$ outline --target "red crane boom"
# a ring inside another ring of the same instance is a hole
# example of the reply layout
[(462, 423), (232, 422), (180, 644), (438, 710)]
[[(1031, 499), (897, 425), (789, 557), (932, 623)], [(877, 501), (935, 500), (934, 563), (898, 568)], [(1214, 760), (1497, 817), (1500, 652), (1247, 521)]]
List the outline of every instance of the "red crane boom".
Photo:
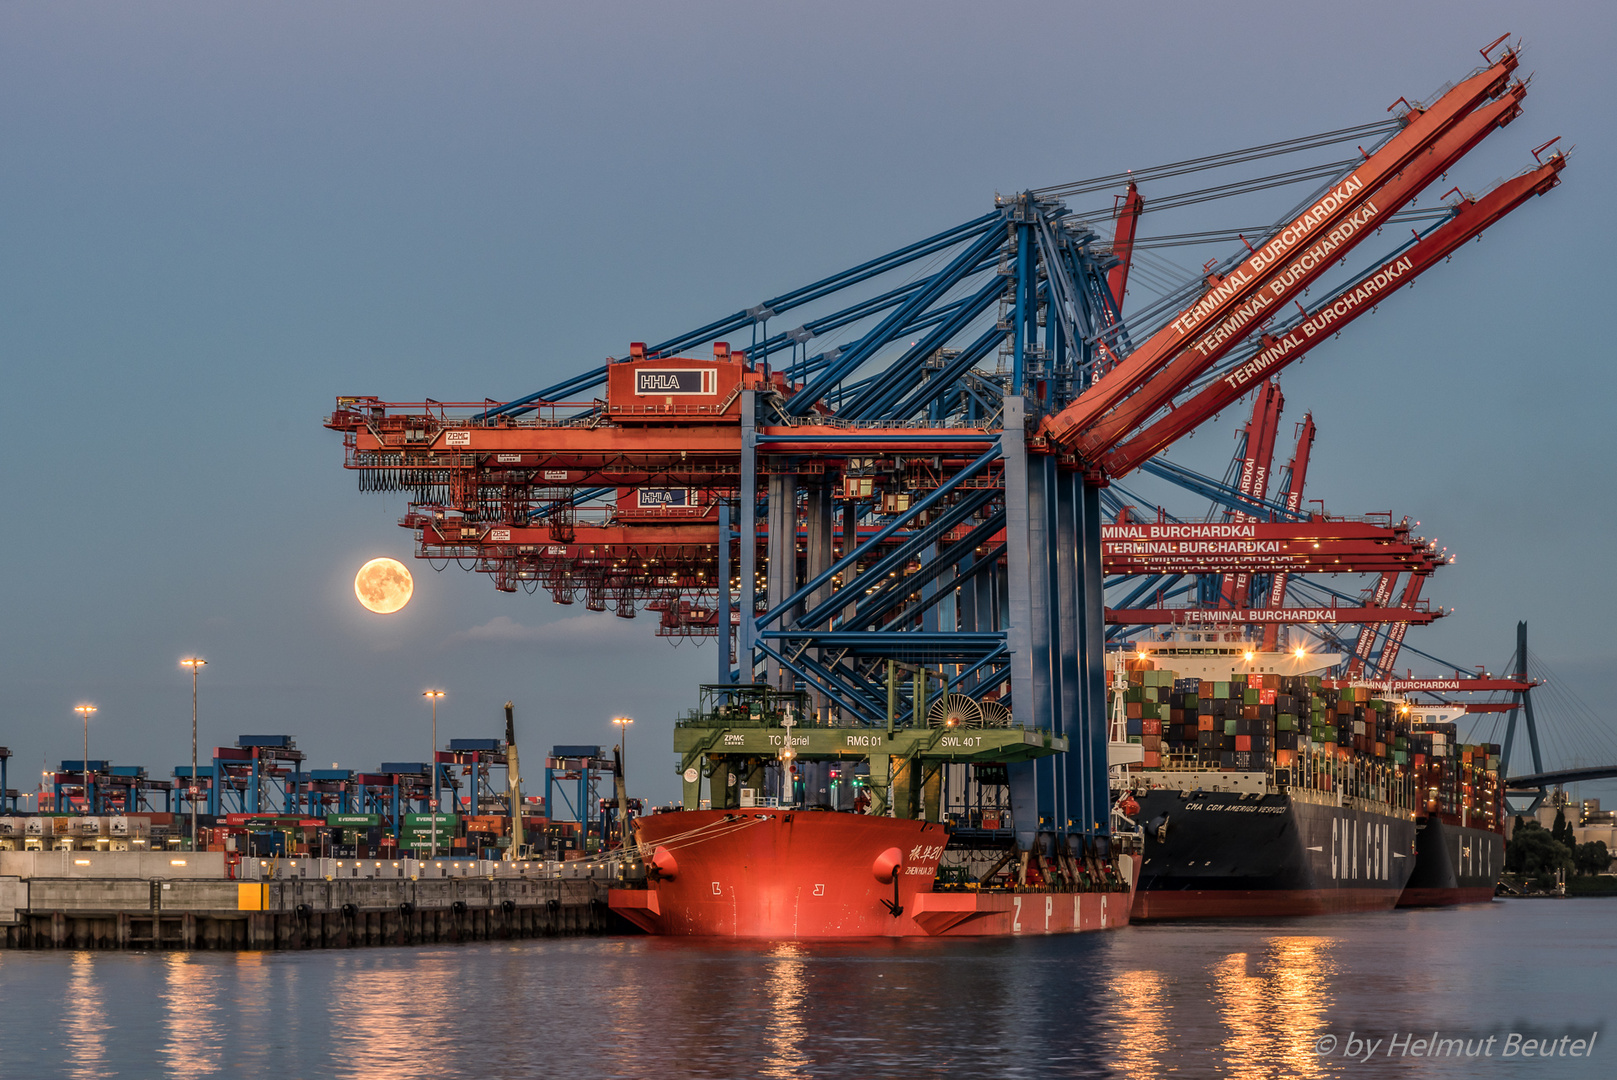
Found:
[(1112, 254), (1120, 260), (1118, 265), (1112, 268), (1108, 275), (1108, 284), (1118, 310), (1122, 309), (1132, 260), (1134, 240), (1144, 204), (1135, 184), (1131, 179), (1118, 213)]
[(1254, 380), (1274, 375), (1349, 322), (1374, 308), (1380, 301), (1445, 258), (1533, 196), (1547, 192), (1559, 182), (1558, 175), (1565, 165), (1565, 155), (1557, 154), (1535, 168), (1502, 183), (1478, 199), (1467, 198), (1457, 206), (1453, 216), (1393, 258), (1355, 281), (1309, 312), (1306, 319), (1277, 338), (1264, 336), (1262, 349), (1251, 360), (1234, 369), (1127, 442), (1105, 455), (1101, 462), (1109, 475), (1121, 476), (1246, 393)]
[[(1399, 618), (1392, 621), (1387, 630), (1387, 639), (1378, 663), (1379, 668), (1383, 673), (1392, 671), (1398, 657), (1404, 637), (1410, 624), (1407, 620)], [(1418, 574), (1411, 576), (1406, 585), (1400, 607), (1406, 609), (1415, 607), (1427, 576)]]
[[(1289, 479), (1285, 502), (1286, 509), (1294, 513), (1300, 511), (1311, 449), (1315, 436), (1316, 430), (1311, 413), (1306, 413), (1298, 429), (1297, 442), (1289, 468)], [(1285, 593), (1289, 575), (1283, 571), (1274, 575), (1265, 605), (1266, 610), (1284, 607)], [(1263, 651), (1273, 651), (1278, 647), (1279, 626), (1272, 624), (1265, 627), (1263, 641)]]
[[(1284, 397), (1277, 383), (1267, 379), (1261, 386), (1254, 398), (1252, 415), (1246, 427), (1246, 448), (1237, 485), (1241, 494), (1260, 501), (1266, 499)], [(1221, 608), (1247, 607), (1251, 576), (1249, 572), (1242, 570), (1225, 576), (1220, 604)], [(1233, 513), (1231, 520), (1243, 521), (1256, 520), (1252, 515), (1238, 511)]]
[[(1356, 642), (1353, 654), (1347, 662), (1346, 671), (1349, 677), (1356, 678), (1362, 676), (1365, 664), (1368, 660), (1377, 632), (1376, 623), (1365, 624), (1361, 629)], [(1398, 571), (1389, 571), (1383, 573), (1378, 580), (1373, 592), (1370, 606), (1376, 608), (1385, 608), (1389, 602), (1399, 576)]]
[[(1075, 402), (1043, 423), (1042, 432), (1052, 441), (1068, 445), (1106, 412), (1120, 403), (1201, 336), (1205, 327), (1221, 327), (1245, 305), (1251, 318), (1251, 296), (1269, 280), (1275, 267), (1292, 264), (1313, 247), (1317, 237), (1329, 237), (1370, 199), (1481, 104), (1504, 93), (1518, 60), (1509, 50), (1499, 60), (1446, 93), (1429, 110), (1411, 110), (1404, 129), (1297, 218), (1270, 237), (1226, 277), (1209, 276), (1206, 293), (1087, 389)], [(1427, 180), (1437, 174), (1419, 170)]]
[(1303, 294), (1307, 287), (1365, 238), (1387, 223), (1392, 216), (1487, 136), (1518, 116), (1525, 86), (1517, 82), (1503, 96), (1460, 119), (1400, 173), (1366, 197), (1351, 203), (1351, 213), (1305, 248), (1264, 276), (1262, 287), (1253, 289), (1246, 302), (1193, 339), (1128, 399), (1069, 442), (1092, 461), (1127, 436), (1266, 321), (1286, 302)]

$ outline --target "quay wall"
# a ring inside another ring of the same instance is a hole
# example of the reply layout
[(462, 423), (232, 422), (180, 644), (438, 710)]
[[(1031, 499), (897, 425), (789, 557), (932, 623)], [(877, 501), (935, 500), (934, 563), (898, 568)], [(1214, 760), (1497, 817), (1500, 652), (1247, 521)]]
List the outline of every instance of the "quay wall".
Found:
[(605, 903), (616, 867), (549, 863), (515, 864), (458, 860), (334, 864), (331, 860), (257, 860), (228, 868), (220, 856), (217, 868), (205, 853), (186, 853), (181, 867), (169, 853), (102, 853), (87, 866), (81, 853), (4, 853), (0, 861), (0, 948), (289, 949), (419, 944), (509, 938), (606, 933), (619, 925)]

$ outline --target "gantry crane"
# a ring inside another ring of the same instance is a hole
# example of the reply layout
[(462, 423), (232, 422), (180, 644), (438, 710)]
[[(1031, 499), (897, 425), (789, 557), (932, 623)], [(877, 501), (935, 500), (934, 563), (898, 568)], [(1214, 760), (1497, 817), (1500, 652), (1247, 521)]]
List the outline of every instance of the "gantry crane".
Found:
[[(648, 605), (674, 624), (711, 625), (729, 647), (719, 649), (718, 678), (807, 692), (815, 724), (886, 726), (897, 710), (924, 717), (927, 695), (964, 694), (984, 714), (1066, 742), (1068, 754), (1009, 767), (1018, 843), (1104, 844), (1108, 826), (1103, 654), (1105, 573), (1207, 573), (1226, 536), (1109, 536), (1102, 515), (1101, 491), (1505, 215), (1555, 185), (1566, 158), (1558, 153), (1486, 193), (1410, 219), (1399, 212), (1489, 134), (1515, 119), (1526, 91), (1510, 48), (1427, 106), (1408, 105), (1381, 123), (1003, 198), (976, 219), (649, 346), (523, 397), (451, 405), (343, 397), (329, 419), (364, 487), (413, 493), (405, 525), (417, 532), (422, 557), (467, 559), (504, 589), (528, 588), (627, 615)], [(1140, 218), (1155, 209), (1312, 181), (1328, 186), (1193, 284), (1126, 315), (1123, 308)], [(1242, 521), (1237, 573), (1420, 571), (1436, 554), (1400, 525), (1312, 520)], [(1148, 201), (1140, 190), (1193, 172), (1336, 146), (1365, 146), (1350, 167), (1333, 161)], [(1432, 223), (1313, 307), (1283, 318), (1289, 306), (1388, 222)], [(1108, 237), (1064, 201), (1128, 184)], [(735, 792), (714, 774), (713, 806), (731, 806)], [(895, 664), (919, 672), (912, 684), (894, 685)]]

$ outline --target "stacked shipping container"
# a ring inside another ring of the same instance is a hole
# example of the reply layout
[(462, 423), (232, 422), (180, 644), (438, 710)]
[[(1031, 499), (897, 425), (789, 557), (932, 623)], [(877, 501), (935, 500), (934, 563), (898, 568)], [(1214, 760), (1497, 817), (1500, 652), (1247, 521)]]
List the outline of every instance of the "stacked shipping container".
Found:
[(1368, 687), (1333, 686), (1317, 677), (1235, 672), (1225, 680), (1182, 679), (1145, 658), (1126, 662), (1127, 685), (1110, 687), (1113, 706), (1120, 692), (1125, 706), (1127, 739), (1143, 747), (1143, 769), (1210, 770), (1268, 773), (1277, 789), (1299, 786), (1375, 799), (1484, 828), (1496, 828), (1503, 819), (1503, 789), (1498, 780), (1499, 746), (1490, 744), (1460, 745), (1453, 724), (1416, 728), (1405, 705), (1374, 696)]

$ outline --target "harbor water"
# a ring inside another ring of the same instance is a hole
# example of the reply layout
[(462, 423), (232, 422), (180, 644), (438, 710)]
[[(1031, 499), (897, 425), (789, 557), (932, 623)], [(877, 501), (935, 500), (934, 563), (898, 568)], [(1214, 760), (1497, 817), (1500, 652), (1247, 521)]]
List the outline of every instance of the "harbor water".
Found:
[(1617, 904), (1606, 900), (1545, 900), (1335, 917), (1152, 925), (1084, 935), (1009, 939), (747, 944), (640, 937), (529, 940), (465, 945), (273, 953), (0, 952), (0, 1077), (365, 1077), (1162, 1077), (1606, 1077), (1617, 1075), (1617, 1031), (1609, 1028)]

